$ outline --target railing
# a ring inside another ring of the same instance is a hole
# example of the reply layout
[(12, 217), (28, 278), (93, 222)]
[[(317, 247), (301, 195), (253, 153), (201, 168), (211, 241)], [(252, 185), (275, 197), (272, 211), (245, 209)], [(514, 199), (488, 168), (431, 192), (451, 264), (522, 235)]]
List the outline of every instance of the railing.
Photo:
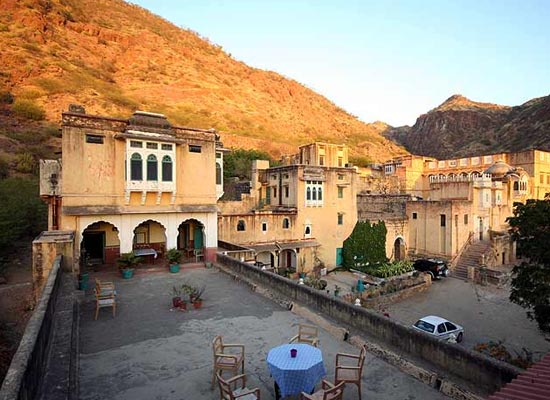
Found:
[(471, 243), (474, 236), (474, 232), (470, 232), (468, 237), (467, 239), (463, 244), (457, 253), (451, 260), (450, 265), (450, 269), (452, 270), (455, 268), (458, 261), (460, 257), (464, 251)]

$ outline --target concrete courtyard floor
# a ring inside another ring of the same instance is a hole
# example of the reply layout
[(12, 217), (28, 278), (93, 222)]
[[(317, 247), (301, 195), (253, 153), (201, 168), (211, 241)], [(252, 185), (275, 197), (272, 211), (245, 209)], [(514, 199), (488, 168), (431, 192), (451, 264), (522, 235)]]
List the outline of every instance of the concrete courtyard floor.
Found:
[[(259, 293), (252, 291), (247, 285), (237, 283), (229, 276), (215, 268), (210, 269), (201, 268), (184, 270), (171, 275), (164, 269), (158, 272), (140, 273), (126, 281), (113, 275), (91, 274), (91, 282), (96, 277), (115, 281), (118, 301), (117, 314), (113, 319), (110, 308), (101, 309), (98, 320), (94, 321), (95, 302), (91, 290), (87, 291), (80, 308), (80, 400), (114, 399), (141, 400), (173, 400), (177, 399), (210, 400), (220, 398), (218, 387), (211, 391), (212, 365), (212, 353), (211, 342), (216, 335), (222, 335), (225, 342), (245, 344), (245, 372), (247, 376), (247, 387), (260, 387), (262, 399), (275, 399), (274, 386), (266, 362), (268, 350), (285, 342), (297, 332), (297, 324), (309, 321)], [(448, 398), (441, 393), (368, 353), (363, 374), (362, 399), (423, 399), (427, 400)], [(185, 279), (206, 285), (202, 309), (182, 312), (171, 309), (172, 285), (181, 285)], [(320, 343), (328, 380), (333, 381), (335, 356), (337, 352), (358, 353), (359, 349), (321, 328)], [(345, 390), (345, 399), (358, 399), (357, 387), (350, 384)]]

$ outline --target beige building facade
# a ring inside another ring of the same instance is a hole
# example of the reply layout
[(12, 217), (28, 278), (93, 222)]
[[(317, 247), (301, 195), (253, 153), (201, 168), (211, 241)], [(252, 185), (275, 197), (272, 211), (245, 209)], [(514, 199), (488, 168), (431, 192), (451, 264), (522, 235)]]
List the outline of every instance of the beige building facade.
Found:
[(255, 250), (255, 260), (272, 268), (280, 268), (298, 272), (309, 272), (316, 268), (333, 268), (341, 263), (343, 242), (352, 232), (357, 219), (356, 194), (357, 171), (348, 164), (348, 150), (347, 146), (322, 143), (315, 143), (301, 147), (298, 154), (284, 158), (284, 165), (271, 168), (266, 161), (257, 161), (253, 167), (251, 193), (240, 202), (219, 202), (219, 240), (240, 245)]
[(81, 106), (71, 106), (70, 110), (62, 114), (62, 159), (55, 172), (55, 162), (47, 161), (41, 175), (41, 195), (50, 205), (50, 228), (75, 232), (76, 252), (88, 261), (113, 265), (120, 254), (141, 249), (152, 256), (162, 256), (168, 248), (177, 248), (190, 252), (198, 251), (207, 260), (214, 260), (217, 244), (217, 200), (222, 194), (223, 152), (219, 145), (217, 134), (213, 131), (172, 126), (164, 115), (137, 111), (128, 119), (122, 119), (90, 115)]

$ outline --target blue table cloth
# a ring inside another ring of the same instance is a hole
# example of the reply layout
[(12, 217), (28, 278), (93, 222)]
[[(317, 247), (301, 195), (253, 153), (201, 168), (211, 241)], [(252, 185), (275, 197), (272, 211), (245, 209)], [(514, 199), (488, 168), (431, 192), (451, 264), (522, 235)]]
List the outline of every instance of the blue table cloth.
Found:
[(133, 251), (134, 255), (138, 256), (142, 256), (151, 255), (156, 259), (157, 257), (157, 253), (155, 249), (151, 248), (141, 248)]
[[(307, 393), (312, 392), (316, 385), (326, 374), (325, 368), (323, 362), (321, 350), (308, 344), (284, 344), (270, 350), (267, 357), (267, 362), (271, 375), (279, 387), (282, 398), (291, 395), (296, 395), (303, 391)], [(291, 349), (297, 349), (297, 356), (293, 359), (290, 354)]]

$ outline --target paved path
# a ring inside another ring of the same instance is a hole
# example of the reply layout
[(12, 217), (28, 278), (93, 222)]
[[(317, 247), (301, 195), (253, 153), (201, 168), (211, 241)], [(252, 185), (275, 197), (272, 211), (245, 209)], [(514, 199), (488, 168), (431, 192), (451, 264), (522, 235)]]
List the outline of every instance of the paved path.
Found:
[[(219, 399), (219, 391), (210, 389), (212, 358), (211, 341), (217, 334), (222, 334), (226, 342), (243, 343), (246, 347), (246, 371), (250, 386), (261, 388), (263, 400), (274, 398), (273, 381), (269, 374), (265, 359), (270, 348), (286, 342), (297, 330), (297, 324), (306, 320), (263, 296), (250, 290), (246, 285), (237, 283), (217, 269), (195, 269), (173, 274), (163, 272), (139, 275), (129, 280), (116, 280), (119, 306), (116, 318), (112, 318), (109, 309), (102, 309), (97, 321), (93, 320), (94, 304), (92, 294), (88, 293), (81, 307), (80, 399), (85, 400), (173, 400), (177, 399), (206, 400)], [(446, 399), (441, 393), (369, 354), (363, 377), (363, 399), (385, 400)], [(174, 284), (180, 284), (186, 278), (206, 284), (203, 309), (184, 312), (171, 310), (171, 289)], [(337, 352), (358, 353), (358, 349), (321, 329), (320, 343), (329, 380), (334, 381), (334, 357)], [(358, 399), (356, 386), (348, 386), (345, 395), (345, 399)]]
[(492, 341), (502, 341), (509, 349), (520, 351), (524, 347), (539, 354), (543, 354), (550, 351), (550, 342), (546, 341), (538, 329), (537, 324), (526, 317), (526, 310), (508, 300), (509, 292), (509, 287), (498, 288), (492, 285), (484, 286), (477, 285), (454, 278), (447, 278), (433, 282), (429, 290), (386, 307), (389, 315), (405, 324), (412, 324), (421, 317), (428, 315), (436, 315), (446, 318), (465, 327), (465, 338), (463, 345), (470, 349), (478, 343)]

